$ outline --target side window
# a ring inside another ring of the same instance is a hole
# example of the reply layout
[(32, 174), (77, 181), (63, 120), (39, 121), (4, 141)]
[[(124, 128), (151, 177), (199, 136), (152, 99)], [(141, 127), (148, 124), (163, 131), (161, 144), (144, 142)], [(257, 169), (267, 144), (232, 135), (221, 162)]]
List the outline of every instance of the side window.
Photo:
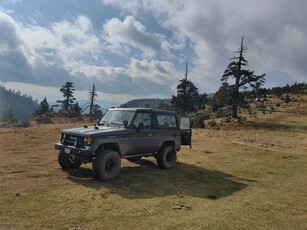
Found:
[(136, 127), (142, 129), (150, 129), (151, 127), (151, 118), (150, 113), (137, 113), (137, 114), (133, 123), (135, 126)]
[(156, 115), (157, 121), (157, 128), (165, 129), (169, 129), (176, 128), (177, 126), (176, 119), (175, 115), (169, 114), (158, 114)]

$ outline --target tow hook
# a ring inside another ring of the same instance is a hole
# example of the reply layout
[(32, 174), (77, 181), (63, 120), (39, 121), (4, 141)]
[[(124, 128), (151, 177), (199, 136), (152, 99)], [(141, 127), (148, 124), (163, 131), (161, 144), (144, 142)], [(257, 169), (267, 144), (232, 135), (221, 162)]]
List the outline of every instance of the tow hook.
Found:
[(71, 162), (75, 162), (76, 158), (77, 157), (73, 154), (69, 154), (69, 158)]

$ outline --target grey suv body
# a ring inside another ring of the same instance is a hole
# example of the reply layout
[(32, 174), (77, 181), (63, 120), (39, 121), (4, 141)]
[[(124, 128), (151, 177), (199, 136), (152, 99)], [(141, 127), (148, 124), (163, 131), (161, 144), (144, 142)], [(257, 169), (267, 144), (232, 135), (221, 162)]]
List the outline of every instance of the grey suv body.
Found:
[(94, 126), (69, 129), (63, 130), (59, 142), (55, 144), (55, 148), (59, 150), (58, 161), (62, 168), (67, 170), (79, 168), (82, 163), (92, 163), (94, 175), (101, 180), (108, 180), (114, 178), (120, 172), (121, 158), (125, 158), (133, 162), (137, 162), (143, 157), (153, 156), (157, 159), (157, 163), (160, 168), (171, 168), (175, 166), (176, 162), (176, 154), (180, 149), (182, 145), (191, 145), (191, 137), (190, 120), (186, 117), (178, 118), (174, 112), (154, 109), (143, 108), (117, 108), (108, 110), (105, 116)]

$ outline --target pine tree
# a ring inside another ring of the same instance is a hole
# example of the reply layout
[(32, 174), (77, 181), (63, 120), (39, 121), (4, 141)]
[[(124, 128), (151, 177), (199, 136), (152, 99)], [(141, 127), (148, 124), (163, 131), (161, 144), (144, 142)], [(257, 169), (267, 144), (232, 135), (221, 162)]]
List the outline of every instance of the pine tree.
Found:
[(182, 113), (184, 113), (194, 111), (197, 109), (198, 96), (199, 96), (197, 87), (190, 81), (187, 78), (188, 69), (188, 65), (186, 63), (186, 71), (185, 78), (181, 80), (179, 85), (177, 85), (177, 96), (172, 96), (171, 103), (175, 108), (177, 110)]
[(69, 110), (76, 99), (73, 97), (73, 93), (75, 90), (72, 82), (66, 82), (66, 84), (62, 86), (63, 87), (59, 91), (63, 93), (64, 100), (58, 100), (55, 102), (63, 104), (62, 105), (62, 109), (65, 110)]
[(82, 109), (79, 105), (77, 101), (76, 103), (75, 103), (70, 106), (70, 110), (75, 112), (79, 114), (81, 114), (82, 110)]
[(210, 102), (213, 111), (217, 111), (219, 109), (223, 107), (228, 106), (232, 104), (232, 98), (231, 100), (232, 94), (232, 90), (227, 82), (223, 82), (222, 85), (216, 93), (215, 93)]
[(98, 104), (94, 104), (93, 107), (93, 113), (94, 117), (98, 118), (102, 117), (103, 114), (101, 110), (99, 105)]
[(226, 82), (227, 82), (229, 78), (234, 78), (235, 82), (233, 85), (229, 85), (232, 89), (232, 110), (231, 115), (234, 119), (238, 117), (237, 111), (239, 98), (239, 92), (240, 88), (245, 87), (248, 85), (252, 88), (254, 89), (258, 88), (264, 84), (266, 75), (264, 74), (258, 76), (254, 75), (254, 71), (252, 71), (244, 69), (244, 67), (248, 65), (248, 63), (244, 56), (246, 52), (247, 48), (245, 47), (243, 43), (244, 41), (244, 37), (242, 37), (240, 49), (238, 51), (234, 52), (239, 55), (232, 58), (231, 61), (228, 66), (221, 78), (221, 81)]
[(50, 109), (48, 101), (47, 102), (46, 96), (41, 102), (39, 107), (33, 114), (34, 117), (44, 114), (51, 111), (51, 109)]

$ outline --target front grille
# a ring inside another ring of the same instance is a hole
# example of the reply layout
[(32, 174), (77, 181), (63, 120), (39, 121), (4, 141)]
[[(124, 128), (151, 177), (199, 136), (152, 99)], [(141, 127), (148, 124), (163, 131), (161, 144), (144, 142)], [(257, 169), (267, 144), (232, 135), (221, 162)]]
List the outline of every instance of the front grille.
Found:
[(62, 141), (61, 141), (63, 145), (72, 146), (79, 148), (83, 148), (84, 146), (84, 137), (71, 135), (67, 134), (63, 134), (62, 137)]

